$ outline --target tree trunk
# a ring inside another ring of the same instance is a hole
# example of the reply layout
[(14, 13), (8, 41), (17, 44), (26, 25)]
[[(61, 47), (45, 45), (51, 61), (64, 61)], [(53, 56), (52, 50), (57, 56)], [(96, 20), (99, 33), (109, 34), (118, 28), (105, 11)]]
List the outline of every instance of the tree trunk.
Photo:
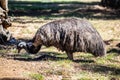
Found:
[(6, 29), (11, 26), (11, 23), (9, 18), (8, 17), (8, 0), (0, 0), (0, 44), (4, 43), (8, 40), (10, 39), (11, 35)]

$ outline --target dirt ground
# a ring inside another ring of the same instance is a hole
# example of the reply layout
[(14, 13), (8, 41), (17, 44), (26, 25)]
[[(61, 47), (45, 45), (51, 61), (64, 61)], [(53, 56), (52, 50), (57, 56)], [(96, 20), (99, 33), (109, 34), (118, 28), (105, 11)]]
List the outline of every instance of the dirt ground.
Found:
[[(64, 77), (54, 74), (54, 73), (50, 75), (49, 73), (47, 74), (46, 70), (52, 69), (53, 70), (57, 68), (57, 66), (55, 67), (53, 67), (54, 63), (58, 60), (53, 58), (55, 57), (45, 56), (41, 57), (43, 58), (39, 58), (40, 55), (34, 55), (34, 56), (32, 55), (33, 58), (30, 58), (30, 59), (26, 57), (24, 57), (20, 55), (13, 53), (15, 54), (11, 53), (6, 53), (5, 55), (1, 55), (0, 60), (0, 80), (43, 80), (41, 79), (35, 79), (30, 77), (30, 74), (37, 73), (41, 74), (45, 76), (44, 79), (47, 80), (62, 80), (63, 78)], [(80, 67), (76, 68), (77, 65), (79, 65), (75, 62), (74, 62), (71, 64), (75, 66), (72, 66), (73, 68), (72, 72), (70, 68), (70, 70), (73, 74), (78, 71), (81, 71), (81, 68)], [(116, 46), (119, 42), (120, 44), (120, 41), (115, 41), (111, 42), (109, 47), (113, 47), (111, 48), (115, 47), (116, 51), (117, 50), (119, 51), (118, 54), (119, 52), (120, 54), (120, 49), (118, 48), (116, 49), (115, 45)], [(75, 79), (68, 78), (68, 80), (73, 80)], [(48, 60), (53, 60), (53, 62), (52, 62)], [(62, 67), (58, 67), (59, 70)], [(76, 78), (75, 80), (77, 80)], [(84, 60), (83, 61), (84, 63)], [(65, 69), (66, 71), (66, 68)]]
[[(9, 49), (11, 50), (1, 52), (0, 55), (0, 80), (40, 80), (40, 79), (36, 79), (30, 76), (30, 75), (35, 73), (36, 74), (40, 74), (44, 75), (44, 79), (41, 79), (42, 80), (62, 80), (64, 76), (65, 78), (66, 76), (66, 80), (75, 80), (71, 78), (67, 79), (68, 76), (71, 77), (73, 73), (74, 74), (79, 71), (83, 71), (87, 69), (85, 68), (77, 67), (78, 65), (78, 63), (69, 61), (68, 60), (69, 66), (64, 65), (65, 67), (65, 68), (62, 66), (58, 66), (56, 62), (56, 61), (60, 61), (59, 60), (53, 57), (47, 56), (42, 56), (42, 59), (38, 57), (40, 57), (40, 55), (29, 55), (29, 56), (24, 54), (26, 52), (24, 51), (23, 50), (23, 54), (18, 54), (17, 53), (16, 49)], [(24, 16), (22, 17), (14, 17), (13, 16), (14, 20), (12, 25), (13, 26), (8, 29), (16, 39), (30, 39), (32, 38), (39, 27), (51, 21), (55, 20), (57, 19), (48, 19), (50, 20), (39, 19), (35, 17), (28, 17)], [(96, 25), (96, 29), (99, 31), (104, 40), (108, 40), (110, 39), (112, 40), (108, 42), (109, 44), (108, 46), (107, 44), (107, 49), (111, 49), (108, 51), (111, 52), (120, 53), (120, 49), (119, 47), (120, 45), (120, 24), (118, 24), (119, 20), (115, 20), (117, 21), (114, 23), (108, 24), (109, 22), (105, 22), (100, 20), (96, 21), (97, 20), (89, 20), (93, 25)], [(52, 51), (58, 53), (60, 53), (59, 51), (53, 48), (52, 49), (52, 50), (50, 48), (49, 52)], [(118, 61), (117, 63), (119, 67), (120, 60), (118, 55)], [(103, 27), (101, 26), (105, 25), (107, 24), (109, 25)], [(110, 25), (117, 25), (116, 28), (113, 26)], [(92, 58), (93, 62), (95, 58)], [(95, 24), (99, 24), (98, 23), (100, 22), (100, 24), (98, 25)], [(44, 47), (43, 48), (42, 47), (43, 51), (44, 51)], [(60, 71), (57, 69), (58, 67), (60, 70)], [(70, 70), (70, 71), (67, 69), (68, 67)], [(113, 71), (110, 68), (111, 72)], [(120, 70), (119, 68), (116, 70)], [(109, 28), (108, 27), (108, 26), (111, 26)], [(45, 53), (43, 52), (43, 53), (44, 55)], [(82, 61), (79, 62), (82, 63)], [(92, 80), (94, 78), (90, 79)], [(103, 24), (101, 23), (104, 22)], [(118, 32), (119, 32), (119, 33), (115, 33)], [(107, 35), (109, 34), (110, 36)], [(62, 71), (64, 72), (59, 72)], [(57, 72), (59, 73), (54, 73)], [(58, 75), (61, 74), (63, 75)], [(87, 62), (86, 60), (85, 62)], [(91, 64), (93, 64), (92, 62)], [(97, 80), (99, 80), (98, 78)], [(116, 78), (115, 80), (117, 80)], [(30, 60), (29, 58), (30, 57)], [(65, 61), (66, 63), (66, 60)], [(83, 61), (84, 63), (84, 60)]]
[[(47, 58), (46, 60), (36, 59), (40, 57), (38, 56), (34, 56), (32, 55), (34, 59), (32, 61), (31, 57), (29, 62), (29, 59), (25, 59), (28, 57), (24, 57), (23, 59), (24, 54), (23, 56), (19, 55), (15, 52), (18, 52), (13, 50), (10, 51), (9, 51), (3, 54), (4, 53), (1, 53), (0, 62), (0, 80), (30, 80), (34, 79), (29, 76), (29, 74), (36, 73), (37, 73), (41, 74), (45, 76), (45, 80), (61, 80), (62, 78), (62, 76), (52, 74), (52, 75), (46, 73), (46, 71), (44, 74), (44, 71), (51, 69), (55, 69), (53, 68), (52, 68), (52, 64), (50, 64), (55, 62), (56, 61), (50, 62), (52, 61), (48, 61), (53, 59), (55, 58), (47, 57), (47, 56), (42, 59)], [(52, 21), (50, 20), (43, 21), (40, 23), (27, 23), (23, 24), (14, 22), (13, 25), (14, 27), (9, 28), (10, 31), (12, 32), (13, 36), (19, 39), (20, 38), (25, 38), (29, 39), (33, 37), (35, 33), (38, 28), (38, 27), (35, 28), (34, 26), (38, 25), (42, 25), (46, 23), (47, 22)], [(120, 42), (119, 40), (113, 40), (112, 42), (112, 40), (108, 42), (107, 48), (111, 48), (116, 51), (118, 51), (118, 53), (120, 53), (120, 49), (117, 47), (116, 46), (116, 45), (120, 46), (119, 44)], [(76, 63), (72, 63), (73, 66), (74, 64), (73, 68), (73, 70), (74, 68), (73, 73), (78, 69), (75, 69), (75, 67)], [(55, 51), (54, 48), (52, 51), (60, 52), (59, 51), (55, 49)], [(29, 28), (30, 27), (26, 27), (30, 25), (31, 27)], [(22, 51), (24, 52), (23, 54), (26, 52)], [(32, 27), (31, 24), (33, 25)], [(68, 79), (71, 80), (73, 79)], [(32, 32), (31, 30), (32, 28)], [(29, 32), (26, 32), (27, 31)], [(35, 59), (37, 60), (34, 60)]]

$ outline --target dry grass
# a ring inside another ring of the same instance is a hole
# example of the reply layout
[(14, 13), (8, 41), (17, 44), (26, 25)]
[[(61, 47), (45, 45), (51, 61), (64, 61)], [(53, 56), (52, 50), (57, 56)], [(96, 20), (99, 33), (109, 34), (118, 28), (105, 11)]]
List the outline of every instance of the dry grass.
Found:
[[(105, 80), (116, 79), (116, 80), (120, 79), (120, 57), (119, 52), (114, 52), (114, 50), (108, 54), (107, 55), (106, 57), (100, 58), (94, 58), (92, 55), (83, 53), (75, 53), (74, 56), (75, 59), (79, 59), (75, 62), (73, 62), (69, 60), (65, 59), (63, 59), (67, 57), (65, 53), (66, 52), (61, 52), (57, 50), (57, 49), (53, 47), (47, 48), (43, 46), (40, 52), (42, 53), (35, 55), (38, 57), (41, 55), (50, 55), (45, 57), (44, 57), (42, 61), (36, 60), (30, 64), (29, 62), (30, 70), (28, 67), (24, 66), (24, 68), (28, 68), (29, 74), (33, 74), (33, 73), (37, 74), (32, 76), (35, 78), (36, 75), (36, 80), (40, 77), (43, 76), (45, 80), (51, 79), (52, 80), (62, 80), (60, 79), (67, 80)], [(109, 46), (106, 47), (110, 47), (109, 48), (108, 52), (111, 49), (116, 48), (116, 44), (120, 42), (119, 21), (120, 20), (89, 20), (94, 26), (98, 31), (100, 33), (104, 40), (107, 40), (112, 39), (113, 41), (112, 40)], [(17, 22), (13, 22), (14, 27), (9, 28), (10, 31), (14, 31), (12, 34), (15, 36), (13, 37), (21, 38), (25, 38), (29, 39), (33, 37), (37, 29), (41, 26), (53, 20), (60, 19), (58, 18), (54, 18), (51, 20), (43, 20), (41, 17), (40, 19), (36, 18), (27, 17), (28, 20), (32, 20), (33, 19), (38, 20), (38, 23), (24, 23), (24, 24)], [(23, 61), (24, 61), (25, 58), (25, 61), (31, 59), (30, 61), (34, 61), (34, 59), (35, 57), (31, 58), (30, 56), (20, 56), (23, 57)], [(19, 17), (20, 19), (24, 19), (24, 17)], [(36, 68), (34, 70), (34, 66), (31, 64), (34, 64)], [(26, 61), (25, 63), (23, 62), (23, 64), (26, 64)], [(21, 27), (22, 25), (24, 27)], [(27, 74), (27, 72), (24, 73)], [(15, 33), (18, 32), (17, 34)], [(53, 57), (50, 56), (55, 56)], [(28, 76), (30, 75), (25, 75)], [(20, 27), (18, 27), (19, 25)], [(60, 60), (59, 58), (60, 56)], [(23, 52), (24, 54), (24, 51)], [(21, 62), (21, 59), (20, 60)], [(40, 65), (41, 64), (43, 65)]]
[[(82, 9), (77, 7), (78, 8), (76, 12), (68, 14), (67, 16), (61, 15), (63, 16), (57, 16), (57, 17), (50, 15), (47, 16), (42, 14), (39, 17), (38, 15), (34, 16), (14, 16), (13, 19), (14, 17), (13, 25), (8, 30), (12, 33), (13, 37), (17, 38), (17, 39), (21, 38), (26, 39), (31, 39), (34, 35), (39, 27), (40, 27), (45, 24), (54, 20), (69, 17), (73, 17), (74, 14), (77, 18), (84, 18), (89, 20), (94, 26), (98, 31), (104, 40), (107, 40), (112, 39), (112, 41), (110, 41), (110, 45), (107, 45), (107, 49), (108, 53), (107, 53), (106, 57), (98, 58), (96, 58), (89, 54), (85, 53), (75, 53), (74, 55), (75, 61), (74, 62), (67, 59), (66, 60), (67, 55), (63, 52), (58, 51), (55, 47), (46, 48), (44, 45), (41, 50), (38, 54), (34, 55), (30, 55), (28, 54), (23, 50), (21, 54), (17, 54), (15, 49), (8, 52), (12, 54), (11, 55), (7, 55), (4, 57), (0, 57), (0, 78), (7, 77), (19, 77), (23, 78), (24, 77), (31, 80), (31, 79), (36, 80), (119, 80), (120, 78), (120, 49), (116, 46), (120, 41), (120, 21), (119, 17), (113, 17), (116, 15), (109, 14), (110, 15), (109, 17), (107, 13), (111, 13), (107, 10), (102, 7), (95, 6), (91, 4), (89, 8), (92, 7), (92, 8), (89, 13), (89, 10)], [(89, 3), (99, 1), (97, 0), (89, 0)], [(4, 50), (2, 52), (3, 54), (7, 54), (9, 53)], [(88, 0), (80, 0), (80, 2), (88, 2)], [(97, 10), (102, 12), (97, 13), (93, 10)], [(87, 4), (83, 4), (81, 5), (85, 5)], [(47, 8), (50, 6), (49, 4)], [(81, 13), (79, 12), (84, 11)], [(56, 8), (59, 9), (59, 8), (60, 7)], [(52, 14), (52, 12), (49, 13)], [(60, 12), (56, 13), (59, 14), (59, 13)], [(87, 8), (89, 7), (84, 7)], [(75, 15), (80, 15), (78, 16)]]

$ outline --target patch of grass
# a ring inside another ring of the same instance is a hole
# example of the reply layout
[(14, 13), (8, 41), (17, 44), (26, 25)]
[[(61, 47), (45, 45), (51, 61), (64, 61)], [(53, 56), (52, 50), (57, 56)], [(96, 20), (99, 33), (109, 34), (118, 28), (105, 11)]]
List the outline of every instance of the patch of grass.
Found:
[(79, 72), (73, 76), (73, 79), (78, 80), (108, 80), (108, 77), (97, 73), (93, 73), (88, 71), (83, 71)]
[(68, 59), (69, 60), (61, 60), (56, 62), (57, 66), (65, 67), (66, 68), (70, 68), (71, 66), (72, 61)]
[(120, 40), (120, 33), (118, 29), (119, 29), (120, 23), (119, 25), (120, 20), (119, 19), (117, 20), (111, 19), (113, 20), (100, 20), (102, 19), (97, 20), (93, 19), (94, 20), (89, 20), (97, 30), (100, 34), (104, 40), (112, 40), (110, 39), (115, 40)]
[(105, 64), (111, 66), (109, 65), (114, 66), (120, 66), (118, 64), (120, 61), (118, 58), (120, 57), (115, 53), (111, 53), (109, 54), (108, 54), (104, 57), (97, 58), (96, 61), (97, 64)]
[(41, 50), (39, 51), (42, 52), (47, 52), (47, 54), (52, 56), (64, 58), (67, 58), (67, 54), (64, 52), (60, 51), (56, 48), (54, 47), (48, 47), (50, 48), (43, 46)]
[(74, 69), (72, 65), (72, 61), (70, 60), (60, 60), (62, 61), (57, 61), (55, 64), (58, 69), (55, 70), (57, 76), (58, 75), (62, 75), (64, 79), (65, 78), (71, 78), (72, 73)]
[[(15, 2), (14, 4), (10, 3), (10, 10), (17, 11), (19, 12), (17, 14), (16, 12), (12, 15), (17, 16), (15, 15), (23, 16), (23, 23), (25, 19), (26, 20), (34, 20), (34, 18), (37, 17), (37, 20), (46, 23), (50, 21), (58, 19), (71, 17), (84, 18), (88, 19), (90, 21), (100, 34), (104, 40), (108, 40), (111, 39), (113, 40), (120, 39), (120, 30), (119, 32), (120, 24), (119, 15), (115, 14), (112, 14), (112, 12), (105, 12), (105, 11), (100, 9), (96, 10), (97, 8), (98, 7), (93, 7), (96, 9), (88, 9), (88, 7), (86, 7), (86, 5), (94, 6), (95, 2), (101, 1), (99, 0), (79, 0), (80, 1), (78, 2), (73, 2), (73, 3), (70, 1), (78, 1), (78, 0), (65, 0), (67, 2), (61, 2), (64, 0), (45, 0), (49, 2), (47, 3), (42, 3), (41, 0), (28, 0), (31, 2)], [(39, 60), (38, 63), (44, 63), (39, 67), (44, 67), (40, 70), (36, 70), (43, 74), (32, 74), (32, 76), (35, 80), (39, 79), (37, 80), (41, 79), (41, 76), (44, 77), (44, 78), (50, 75), (54, 76), (54, 75), (58, 77), (58, 76), (62, 76), (62, 79), (65, 80), (111, 80), (111, 79), (115, 80), (119, 80), (120, 78), (120, 56), (118, 52), (117, 52), (114, 51), (107, 54), (106, 57), (95, 58), (94, 56), (89, 53), (75, 53), (74, 56), (75, 59), (79, 59), (78, 62), (73, 62), (68, 59), (53, 59), (51, 58), (47, 60), (42, 60), (44, 61)], [(55, 48), (51, 47), (49, 48), (43, 47), (40, 52), (44, 51), (46, 55), (47, 54), (51, 56), (66, 58), (67, 56), (65, 52), (61, 52), (59, 51)], [(30, 27), (30, 29), (24, 28), (23, 32), (22, 30), (21, 32), (30, 34), (35, 33), (33, 30), (34, 29)], [(32, 56), (27, 54), (20, 56), (24, 58), (28, 58), (32, 59)], [(26, 26), (33, 25), (33, 22), (28, 22), (32, 24), (24, 23)], [(62, 14), (59, 12), (63, 10), (63, 11), (66, 10), (67, 12), (66, 14), (66, 12)], [(36, 28), (35, 29), (39, 27), (36, 27), (40, 24), (36, 24), (38, 25), (34, 27)], [(71, 5), (71, 4), (76, 6), (68, 6)], [(77, 10), (74, 12), (75, 8)], [(77, 4), (80, 5), (80, 6), (77, 6)], [(82, 6), (83, 4), (84, 6), (83, 8)], [(33, 15), (30, 14), (33, 13)], [(35, 63), (37, 62), (36, 60)]]
[(6, 53), (8, 51), (4, 50), (0, 50), (0, 53)]
[(83, 59), (87, 58), (85, 59), (89, 59), (93, 58), (93, 55), (90, 53), (78, 52), (76, 53), (74, 53), (74, 57), (78, 57), (79, 59), (83, 58)]
[(72, 73), (74, 69), (72, 65), (72, 61), (68, 60), (60, 60), (55, 62), (51, 61), (48, 61), (51, 63), (49, 67), (49, 69), (45, 69), (44, 72), (44, 74), (51, 75), (61, 76), (63, 79), (64, 80), (70, 80), (72, 75)]
[(32, 55), (31, 53), (31, 55), (27, 53), (23, 54), (19, 57), (26, 59), (34, 59), (35, 57), (35, 55)]
[(18, 50), (14, 48), (15, 49), (10, 49), (9, 52), (14, 53), (18, 53)]
[(44, 80), (44, 79), (43, 75), (39, 74), (35, 74), (31, 73), (33, 74), (29, 74), (30, 77), (35, 80)]
[(115, 54), (110, 54), (104, 57), (102, 57), (96, 58), (96, 62), (100, 64), (105, 64), (107, 62), (108, 63), (110, 59), (112, 59), (113, 58)]
[(25, 34), (31, 34), (33, 33), (29, 30), (23, 30), (22, 33)]

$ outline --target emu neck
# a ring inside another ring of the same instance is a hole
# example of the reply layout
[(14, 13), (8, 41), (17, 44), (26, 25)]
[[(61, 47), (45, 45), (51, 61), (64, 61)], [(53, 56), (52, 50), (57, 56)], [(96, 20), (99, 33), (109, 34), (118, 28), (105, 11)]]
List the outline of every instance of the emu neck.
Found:
[(37, 47), (41, 45), (41, 41), (39, 35), (37, 33), (34, 38), (32, 40), (33, 46)]

